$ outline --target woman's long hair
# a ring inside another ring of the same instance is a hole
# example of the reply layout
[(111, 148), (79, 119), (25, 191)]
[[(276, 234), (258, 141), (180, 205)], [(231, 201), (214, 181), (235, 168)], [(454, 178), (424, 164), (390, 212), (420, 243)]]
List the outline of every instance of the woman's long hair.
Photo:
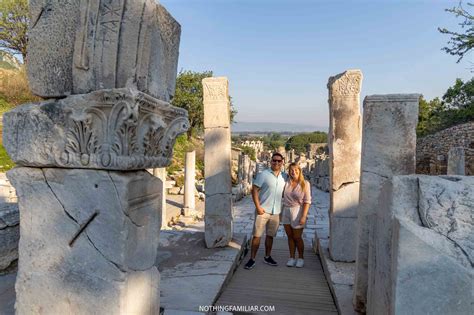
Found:
[(299, 169), (299, 176), (297, 179), (298, 184), (300, 185), (302, 190), (304, 191), (306, 183), (305, 182), (305, 181), (302, 169), (301, 168), (298, 163), (293, 162), (293, 163), (290, 164), (288, 168), (288, 175), (290, 174), (290, 170), (292, 167), (295, 168)]

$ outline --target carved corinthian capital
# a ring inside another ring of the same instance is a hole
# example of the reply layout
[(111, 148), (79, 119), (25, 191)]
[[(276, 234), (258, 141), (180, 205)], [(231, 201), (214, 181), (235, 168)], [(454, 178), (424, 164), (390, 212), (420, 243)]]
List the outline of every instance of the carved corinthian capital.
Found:
[(133, 170), (168, 166), (171, 161), (172, 151), (176, 137), (187, 130), (189, 126), (187, 111), (138, 91), (130, 89), (98, 90), (89, 94), (75, 95), (59, 100), (50, 100), (40, 103), (23, 105), (4, 115), (4, 145), (12, 159), (18, 164), (24, 166), (107, 169), (108, 170)]

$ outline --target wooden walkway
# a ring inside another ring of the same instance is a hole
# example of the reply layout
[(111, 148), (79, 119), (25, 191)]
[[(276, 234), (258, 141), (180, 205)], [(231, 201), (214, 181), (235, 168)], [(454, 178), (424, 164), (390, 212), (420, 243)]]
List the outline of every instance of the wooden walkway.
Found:
[[(305, 266), (301, 268), (290, 268), (286, 266), (288, 255), (287, 241), (283, 238), (275, 238), (273, 246), (272, 257), (280, 264), (276, 267), (267, 265), (263, 262), (264, 250), (263, 237), (256, 260), (256, 266), (250, 270), (243, 269), (251, 253), (247, 254), (218, 299), (215, 305), (247, 306), (248, 312), (234, 312), (234, 314), (247, 314), (252, 313), (265, 314), (310, 314), (314, 315), (323, 314), (334, 315), (338, 313), (322, 268), (319, 257), (314, 253), (309, 244), (305, 244)], [(252, 312), (253, 309), (248, 306), (265, 305), (274, 306), (275, 310), (266, 312)]]

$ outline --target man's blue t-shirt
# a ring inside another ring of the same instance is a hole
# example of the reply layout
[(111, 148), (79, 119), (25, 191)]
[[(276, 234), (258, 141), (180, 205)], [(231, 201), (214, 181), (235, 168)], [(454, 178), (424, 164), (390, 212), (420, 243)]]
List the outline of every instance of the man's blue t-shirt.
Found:
[(282, 200), (282, 195), (287, 175), (281, 171), (277, 177), (270, 168), (268, 168), (258, 174), (256, 178), (252, 184), (260, 188), (259, 195), (260, 204), (262, 208), (264, 208), (265, 212), (271, 214), (278, 214), (281, 212)]

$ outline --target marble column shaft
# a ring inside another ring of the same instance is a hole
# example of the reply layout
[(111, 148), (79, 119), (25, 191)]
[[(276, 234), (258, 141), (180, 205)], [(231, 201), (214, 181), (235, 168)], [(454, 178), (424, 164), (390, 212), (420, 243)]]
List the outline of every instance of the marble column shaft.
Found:
[(190, 152), (186, 152), (185, 159), (185, 171), (184, 194), (184, 216), (191, 215), (194, 210), (195, 212), (195, 173), (196, 175), (195, 166), (195, 150)]
[(330, 225), (329, 252), (332, 260), (337, 261), (350, 262), (355, 260), (357, 227), (357, 207), (359, 200), (359, 190), (361, 143), (360, 93), (362, 81), (362, 73), (358, 70), (349, 70), (328, 79), (329, 97), (329, 110), (330, 114), (329, 143), (330, 201), (330, 209), (329, 213)]
[(232, 197), (231, 166), (231, 144), (230, 121), (230, 107), (228, 87), (228, 80), (224, 77), (212, 77), (203, 79), (204, 122), (205, 168), (206, 201), (205, 204), (205, 240), (207, 248), (223, 247), (228, 245), (232, 238), (233, 230)]

